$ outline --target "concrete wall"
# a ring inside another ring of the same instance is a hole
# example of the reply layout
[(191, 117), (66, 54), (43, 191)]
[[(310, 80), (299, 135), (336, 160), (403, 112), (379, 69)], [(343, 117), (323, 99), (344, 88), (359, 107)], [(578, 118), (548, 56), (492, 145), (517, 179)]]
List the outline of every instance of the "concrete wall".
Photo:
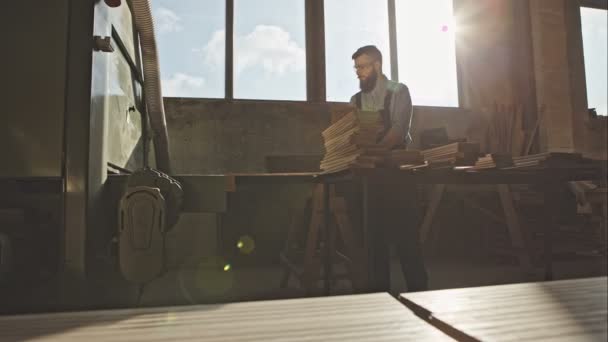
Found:
[(474, 0), (454, 0), (454, 10), (458, 28), (456, 38), (457, 60), (459, 71), (459, 80), (462, 101), (461, 106), (470, 109), (481, 110), (496, 103), (513, 103), (516, 99), (513, 87), (513, 22), (513, 1), (507, 0), (480, 1)]
[[(265, 172), (265, 157), (271, 155), (323, 154), (323, 144), (321, 133), (330, 123), (330, 108), (341, 104), (313, 104), (302, 102), (260, 101), (232, 101), (199, 99), (165, 98), (165, 104), (171, 147), (172, 164), (176, 174), (188, 174), (195, 173), (208, 174), (234, 172)], [(456, 137), (466, 136), (470, 122), (474, 121), (469, 111), (451, 108), (415, 107), (413, 129), (414, 134), (428, 128), (447, 127), (449, 136)]]
[(191, 99), (169, 99), (164, 100), (171, 147), (172, 166), (177, 174), (199, 173), (206, 174), (233, 172), (264, 172), (264, 156), (275, 154), (320, 154), (322, 146), (319, 132), (329, 124), (328, 106), (291, 102), (259, 101), (234, 101)]
[(1, 69), (5, 85), (0, 96), (2, 107), (2, 124), (0, 128), (0, 145), (4, 150), (0, 170), (0, 177), (61, 177), (65, 101), (68, 17), (68, 0), (46, 1), (23, 0), (10, 3), (10, 7), (0, 11), (0, 21), (4, 31)]

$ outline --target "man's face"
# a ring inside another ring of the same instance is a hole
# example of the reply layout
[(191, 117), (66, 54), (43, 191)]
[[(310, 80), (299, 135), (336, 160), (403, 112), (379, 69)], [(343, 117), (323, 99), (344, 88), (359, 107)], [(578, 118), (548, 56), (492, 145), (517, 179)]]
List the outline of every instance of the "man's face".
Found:
[(378, 61), (374, 61), (371, 57), (365, 54), (363, 54), (355, 59), (355, 68), (357, 76), (360, 82), (360, 89), (365, 92), (371, 91), (375, 86), (378, 76), (380, 72), (380, 64)]

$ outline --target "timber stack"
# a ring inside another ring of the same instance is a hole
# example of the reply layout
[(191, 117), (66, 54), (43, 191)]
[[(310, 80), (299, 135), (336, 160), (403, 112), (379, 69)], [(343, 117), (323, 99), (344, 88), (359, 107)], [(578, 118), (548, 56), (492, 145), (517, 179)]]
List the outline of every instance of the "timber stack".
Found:
[(320, 168), (325, 172), (335, 172), (351, 168), (374, 168), (385, 160), (388, 150), (377, 144), (377, 137), (383, 126), (379, 112), (361, 111), (352, 111), (341, 118), (322, 132), (325, 150), (325, 155), (321, 163)]
[(475, 164), (478, 159), (480, 147), (478, 143), (458, 142), (446, 145), (424, 150), (421, 153), (425, 160), (431, 168), (435, 167), (452, 166), (470, 166)]
[(510, 154), (496, 153), (492, 153), (478, 159), (473, 169), (475, 170), (496, 169), (500, 169), (514, 166), (513, 158)]
[(528, 169), (541, 168), (577, 168), (589, 166), (594, 162), (591, 159), (583, 158), (580, 153), (549, 152), (543, 153), (517, 157), (513, 157), (514, 167), (512, 168), (524, 168)]

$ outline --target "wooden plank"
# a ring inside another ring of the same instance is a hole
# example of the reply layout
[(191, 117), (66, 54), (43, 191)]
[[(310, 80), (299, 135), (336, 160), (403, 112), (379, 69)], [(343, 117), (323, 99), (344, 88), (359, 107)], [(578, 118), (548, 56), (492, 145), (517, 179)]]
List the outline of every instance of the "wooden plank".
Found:
[(120, 310), (113, 310), (0, 317), (0, 341), (13, 341), (35, 339), (39, 341), (147, 341), (178, 341), (183, 340), (213, 342), (254, 341), (440, 341), (451, 339), (416, 316), (388, 294), (372, 294), (224, 304)]
[(535, 341), (540, 340), (553, 341), (557, 340), (582, 341), (605, 341), (607, 336), (607, 277), (593, 278), (534, 283), (503, 285), (434, 291), (400, 295), (402, 302), (433, 324), (462, 339), (477, 341)]

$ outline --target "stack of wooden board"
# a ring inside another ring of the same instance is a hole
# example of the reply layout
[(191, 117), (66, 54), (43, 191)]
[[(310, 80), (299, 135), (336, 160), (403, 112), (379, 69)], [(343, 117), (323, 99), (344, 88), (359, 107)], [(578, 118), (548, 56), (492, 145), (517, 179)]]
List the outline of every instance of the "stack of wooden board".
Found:
[(518, 157), (513, 157), (514, 168), (575, 168), (589, 166), (592, 161), (589, 159), (583, 158), (580, 153), (547, 152), (543, 153)]
[(388, 167), (399, 167), (403, 165), (417, 165), (424, 164), (424, 158), (419, 150), (414, 150), (396, 149), (388, 152), (385, 161), (385, 165)]
[(381, 118), (378, 112), (361, 111), (353, 111), (340, 119), (322, 132), (326, 152), (320, 166), (323, 171), (328, 172), (334, 172), (350, 168), (374, 168), (377, 163), (383, 162), (388, 151), (387, 149), (378, 145), (377, 140), (378, 133), (383, 127)]
[(429, 167), (429, 164), (426, 162), (424, 162), (420, 164), (404, 164), (399, 167), (402, 170), (416, 170), (425, 169)]
[(478, 158), (479, 154), (479, 143), (458, 142), (421, 151), (425, 161), (429, 164), (430, 167), (437, 166), (451, 165), (454, 166), (461, 166), (474, 165)]
[(493, 154), (488, 154), (485, 156), (478, 159), (473, 169), (477, 170), (503, 168), (507, 167), (511, 167), (514, 165), (512, 156), (509, 154), (499, 154), (495, 153)]

